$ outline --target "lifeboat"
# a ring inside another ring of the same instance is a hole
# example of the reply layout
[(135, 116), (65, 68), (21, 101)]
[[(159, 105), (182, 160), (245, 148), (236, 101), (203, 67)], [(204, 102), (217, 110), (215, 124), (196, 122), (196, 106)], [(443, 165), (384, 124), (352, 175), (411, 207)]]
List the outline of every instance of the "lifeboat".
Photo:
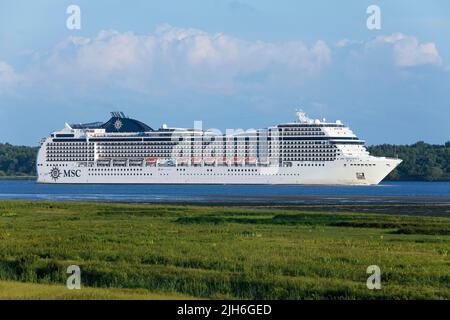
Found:
[(226, 164), (226, 158), (224, 157), (217, 157), (216, 160), (218, 164), (222, 165)]
[(132, 166), (142, 166), (143, 161), (144, 160), (139, 158), (135, 158), (133, 159), (129, 159), (129, 165)]
[(182, 164), (183, 164), (189, 163), (189, 158), (187, 157), (181, 157), (177, 159), (177, 163)]
[(149, 157), (145, 159), (145, 165), (148, 166), (156, 166), (157, 160), (157, 158), (153, 157)]
[(127, 166), (127, 161), (129, 160), (125, 159), (120, 159), (120, 158), (118, 159), (114, 159), (113, 162), (113, 166)]
[(217, 160), (213, 157), (208, 157), (204, 159), (205, 164), (211, 165), (215, 163), (216, 161)]
[(107, 158), (99, 158), (97, 161), (97, 166), (110, 166), (110, 164), (111, 160)]
[(167, 160), (163, 159), (157, 159), (157, 161), (156, 161), (158, 165), (163, 165), (167, 163)]

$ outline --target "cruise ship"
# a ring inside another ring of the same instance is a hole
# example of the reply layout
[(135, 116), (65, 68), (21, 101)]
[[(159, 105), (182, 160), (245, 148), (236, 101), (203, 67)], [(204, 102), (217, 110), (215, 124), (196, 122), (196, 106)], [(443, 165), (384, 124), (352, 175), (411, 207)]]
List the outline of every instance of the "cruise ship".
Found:
[(295, 121), (269, 127), (265, 129), (239, 130), (228, 130), (224, 133), (214, 129), (203, 130), (197, 121), (192, 128), (173, 128), (163, 124), (160, 129), (155, 129), (140, 121), (128, 117), (122, 112), (112, 112), (109, 121), (83, 124), (66, 124), (62, 130), (51, 133), (47, 138), (42, 139), (37, 158), (38, 183), (125, 184), (296, 184), (319, 185), (377, 185), (401, 163), (401, 159), (371, 156), (360, 139), (340, 121), (330, 122), (311, 119), (302, 111), (297, 111)]

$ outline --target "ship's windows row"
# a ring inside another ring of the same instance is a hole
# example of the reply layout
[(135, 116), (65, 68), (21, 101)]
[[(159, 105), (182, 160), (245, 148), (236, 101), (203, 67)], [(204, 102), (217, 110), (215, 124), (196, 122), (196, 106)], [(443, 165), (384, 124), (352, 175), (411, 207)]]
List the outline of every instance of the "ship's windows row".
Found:
[(257, 172), (257, 169), (228, 169), (229, 172)]
[(68, 143), (55, 143), (50, 142), (46, 144), (48, 145), (46, 146), (88, 146), (92, 146), (95, 144), (91, 143), (82, 142), (80, 143), (76, 142)]
[(94, 149), (86, 149), (64, 148), (60, 148), (58, 149), (47, 149), (46, 153), (69, 153), (73, 152), (84, 153), (93, 153), (94, 151)]
[(296, 127), (292, 128), (286, 128), (283, 130), (289, 132), (304, 131), (322, 131), (322, 129), (318, 127)]
[(333, 152), (328, 152), (320, 150), (285, 150), (281, 153), (288, 155), (300, 155), (313, 156), (317, 154), (322, 154), (325, 156), (329, 156), (334, 155), (338, 152), (335, 151)]
[(91, 168), (93, 169), (88, 169), (88, 171), (141, 171), (144, 169), (136, 168), (110, 168), (106, 169), (102, 168)]
[(101, 172), (103, 173), (88, 173), (89, 176), (152, 176), (152, 173), (119, 173), (117, 172), (105, 173)]
[(284, 136), (304, 136), (319, 135), (323, 136), (326, 134), (323, 132), (286, 132), (285, 131)]
[(287, 145), (282, 147), (283, 150), (289, 149), (300, 150), (314, 150), (321, 149), (319, 150), (333, 151), (337, 149), (332, 146), (320, 145), (305, 146), (303, 145)]
[(50, 158), (59, 157), (93, 157), (94, 155), (94, 153), (83, 153), (71, 152), (69, 153), (48, 153), (46, 156)]
[(338, 152), (340, 152), (336, 149), (332, 149), (312, 148), (283, 148), (281, 151), (285, 153), (325, 153), (330, 154)]
[(48, 159), (47, 157), (47, 161), (52, 162), (58, 162), (62, 161), (66, 162), (81, 161), (94, 161), (94, 158), (64, 158)]
[(285, 141), (280, 145), (284, 148), (291, 146), (289, 147), (298, 147), (313, 148), (318, 147), (325, 148), (327, 147), (332, 148), (336, 146), (326, 143), (310, 141), (302, 141), (296, 140), (298, 141), (288, 142), (290, 141)]
[(337, 158), (312, 158), (306, 157), (304, 158), (283, 158), (283, 160), (288, 161), (333, 161)]
[(93, 147), (79, 146), (74, 146), (72, 147), (47, 147), (47, 150), (91, 150), (95, 149)]
[(336, 158), (331, 155), (319, 154), (308, 155), (296, 154), (287, 154), (289, 155), (284, 155), (283, 158), (284, 160), (293, 161), (307, 161), (303, 159), (316, 160), (327, 160)]
[(265, 176), (263, 175), (272, 176), (299, 176), (302, 174), (298, 173), (293, 173), (285, 174), (273, 173), (275, 174), (269, 173), (181, 173), (181, 175), (186, 176), (241, 176), (245, 175), (250, 176)]
[(308, 148), (329, 148), (331, 149), (336, 147), (333, 145), (328, 144), (324, 143), (314, 143), (310, 144), (297, 142), (284, 142), (283, 144), (283, 148), (289, 147)]

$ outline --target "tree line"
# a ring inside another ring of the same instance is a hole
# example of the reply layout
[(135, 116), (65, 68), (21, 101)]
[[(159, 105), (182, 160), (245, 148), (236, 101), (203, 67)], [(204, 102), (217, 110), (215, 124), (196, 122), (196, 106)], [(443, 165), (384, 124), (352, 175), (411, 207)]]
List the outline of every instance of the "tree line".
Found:
[[(388, 144), (378, 145), (367, 147), (370, 153), (377, 156), (396, 157), (403, 159), (403, 163), (390, 174), (386, 179), (397, 181), (404, 180), (427, 181), (450, 181), (450, 141), (442, 145), (436, 145), (420, 142), (410, 145), (396, 145)], [(0, 176), (36, 176), (36, 158), (38, 147), (16, 146), (6, 143), (0, 145)]]
[(391, 157), (398, 157), (404, 161), (386, 178), (388, 180), (436, 181), (450, 181), (450, 141), (442, 145), (429, 144), (421, 141), (411, 145), (395, 145), (387, 144), (372, 146), (368, 147), (368, 151), (373, 155)]
[(36, 176), (36, 158), (38, 149), (37, 147), (19, 146), (14, 146), (8, 143), (0, 144), (0, 176)]

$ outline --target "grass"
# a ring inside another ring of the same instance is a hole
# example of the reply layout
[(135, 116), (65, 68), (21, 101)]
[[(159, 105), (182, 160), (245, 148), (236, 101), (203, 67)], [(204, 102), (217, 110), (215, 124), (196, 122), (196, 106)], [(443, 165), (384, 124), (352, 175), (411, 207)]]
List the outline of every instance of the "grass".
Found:
[[(147, 295), (139, 291), (167, 293), (167, 298), (184, 297), (235, 299), (450, 299), (450, 218), (413, 216), (388, 214), (315, 212), (283, 209), (252, 209), (179, 205), (146, 205), (142, 204), (37, 202), (4, 200), (0, 202), (0, 279), (15, 282), (9, 287), (0, 281), (1, 298), (27, 297), (27, 287), (41, 286), (31, 298), (70, 298), (70, 293), (60, 293), (67, 278), (66, 267), (73, 264), (79, 265), (82, 271), (82, 298), (115, 298), (114, 293), (120, 296), (140, 299)], [(382, 290), (368, 290), (366, 286), (366, 267), (376, 264), (382, 270)]]
[(83, 288), (79, 290), (68, 290), (64, 285), (56, 285), (29, 283), (25, 283), (13, 281), (0, 281), (0, 300), (10, 299), (47, 300), (85, 300), (89, 299), (102, 300), (143, 300), (192, 299), (192, 297), (175, 294), (161, 293), (153, 293), (143, 289), (119, 289), (111, 288), (107, 289), (103, 288)]

